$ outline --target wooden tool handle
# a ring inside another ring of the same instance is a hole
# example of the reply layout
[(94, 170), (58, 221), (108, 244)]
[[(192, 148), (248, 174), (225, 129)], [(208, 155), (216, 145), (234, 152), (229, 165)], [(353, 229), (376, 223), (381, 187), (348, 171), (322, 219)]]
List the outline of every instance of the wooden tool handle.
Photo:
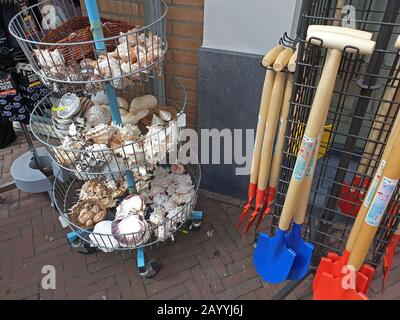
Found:
[(303, 186), (303, 192), (304, 196), (299, 199), (298, 207), (294, 215), (293, 221), (297, 224), (301, 225), (304, 223), (308, 205), (309, 196), (311, 189), (316, 165), (318, 158), (319, 151), (325, 126), (322, 126), (321, 129), (316, 146), (312, 154), (312, 160), (309, 165), (304, 181)]
[(281, 45), (278, 45), (269, 51), (264, 57), (262, 61), (262, 65), (265, 67), (267, 67), (272, 66), (275, 62), (278, 56), (284, 49), (285, 48)]
[[(350, 256), (348, 264), (354, 267), (357, 272), (360, 269), (368, 253), (368, 251), (378, 228), (383, 215), (396, 189), (400, 175), (400, 153), (396, 148), (392, 148), (392, 152), (390, 154), (383, 172), (382, 177), (377, 187), (372, 201), (367, 209), (368, 210), (364, 219), (354, 246)], [(397, 142), (400, 138), (400, 134), (397, 134)], [(364, 208), (365, 199), (363, 205)]]
[(279, 72), (281, 71), (288, 65), (289, 61), (293, 54), (293, 49), (289, 48), (285, 48), (278, 56), (276, 59), (276, 60), (273, 65), (273, 67), (274, 71)]
[[(385, 141), (389, 133), (389, 129), (397, 110), (391, 103), (385, 101), (396, 101), (400, 100), (400, 92), (398, 89), (398, 81), (395, 81), (393, 87), (389, 87), (384, 94), (384, 101), (380, 104), (371, 129), (368, 140), (365, 146), (364, 151), (357, 170), (357, 173), (361, 175), (365, 174), (372, 175), (372, 171), (375, 166), (375, 160), (369, 161), (373, 154), (373, 158), (378, 158), (381, 152), (382, 145)], [(399, 70), (400, 66), (400, 61), (396, 65), (396, 70)], [(381, 143), (374, 142), (376, 141)]]
[[(344, 33), (340, 33), (324, 31), (315, 30), (313, 31), (309, 29), (307, 33), (307, 41), (313, 44), (317, 45), (321, 45), (321, 40), (323, 40), (322, 47), (334, 49), (341, 50), (347, 47), (347, 52), (357, 53), (358, 50), (363, 55), (371, 55), (375, 47), (375, 42), (367, 39), (360, 38), (356, 36), (357, 32), (353, 31), (355, 29), (343, 28), (344, 29), (349, 30)], [(354, 35), (350, 34), (354, 32)], [(357, 50), (353, 48), (355, 48), (359, 49)]]
[(295, 211), (297, 207), (300, 197), (309, 197), (303, 191), (302, 185), (307, 168), (310, 162), (310, 158), (312, 150), (315, 146), (322, 127), (325, 123), (333, 93), (335, 82), (331, 78), (336, 78), (342, 54), (338, 49), (329, 49), (327, 55), (326, 60), (316, 92), (309, 116), (302, 144), (298, 154), (295, 167), (290, 182), (279, 223), (279, 228), (284, 231), (288, 230)]
[(298, 54), (298, 50), (296, 50), (291, 57), (288, 64), (288, 71), (294, 73), (296, 69), (297, 63)]
[(258, 183), (258, 190), (266, 190), (267, 185), (269, 176), (269, 172), (271, 164), (273, 147), (277, 128), (279, 115), (281, 108), (284, 91), (286, 74), (282, 72), (277, 72), (272, 92), (270, 106), (268, 113), (267, 120), (265, 128), (264, 138), (261, 156), (261, 161), (259, 170)]
[(342, 9), (345, 3), (345, 0), (338, 0), (336, 4), (336, 8), (335, 13), (333, 24), (335, 26), (339, 26), (341, 23), (340, 19), (342, 14)]
[(384, 167), (388, 160), (390, 155), (394, 152), (396, 152), (396, 145), (398, 140), (396, 140), (400, 135), (400, 114), (398, 113), (386, 146), (379, 166), (371, 183), (370, 184), (369, 189), (364, 199), (352, 228), (346, 244), (346, 249), (348, 252), (352, 252), (356, 242), (364, 220), (367, 214), (368, 210), (370, 206), (370, 202), (376, 189), (379, 182), (383, 173)]
[(308, 29), (308, 30), (315, 31), (326, 32), (330, 32), (340, 34), (344, 34), (357, 37), (363, 39), (367, 40), (371, 40), (372, 38), (372, 33), (364, 31), (353, 29), (336, 26), (316, 25), (310, 25)]
[(293, 84), (293, 75), (289, 73), (286, 85), (281, 109), (278, 129), (276, 135), (272, 161), (268, 186), (274, 188), (278, 186), (280, 171), (281, 167), (282, 155), (285, 136), (287, 125), (287, 120), (289, 109), (290, 103)]
[(263, 87), (259, 113), (258, 123), (256, 132), (256, 136), (251, 168), (250, 175), (250, 183), (257, 184), (258, 178), (260, 159), (264, 136), (266, 122), (269, 108), (272, 90), (275, 79), (275, 72), (267, 70)]

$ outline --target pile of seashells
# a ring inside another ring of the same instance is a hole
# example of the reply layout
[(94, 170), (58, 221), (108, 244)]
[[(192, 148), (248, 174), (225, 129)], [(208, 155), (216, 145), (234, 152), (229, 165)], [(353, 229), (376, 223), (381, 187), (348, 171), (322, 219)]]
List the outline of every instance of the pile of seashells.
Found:
[[(52, 110), (52, 120), (55, 133), (60, 140), (61, 144), (54, 152), (58, 162), (67, 167), (82, 173), (101, 173), (107, 162), (116, 172), (121, 161), (125, 161), (129, 164), (139, 164), (145, 160), (154, 161), (161, 160), (156, 158), (166, 153), (165, 148), (174, 145), (165, 143), (170, 136), (177, 137), (177, 124), (172, 121), (176, 119), (176, 115), (159, 107), (157, 98), (152, 95), (145, 95), (134, 98), (130, 103), (122, 97), (117, 97), (122, 121), (122, 126), (115, 125), (112, 121), (110, 109), (106, 95), (101, 91), (89, 97), (79, 97), (73, 93), (64, 94), (57, 105)], [(146, 125), (141, 122), (148, 115), (152, 116), (150, 125)], [(109, 165), (105, 170), (110, 170)]]
[[(112, 80), (111, 83), (116, 89), (122, 89), (132, 81), (138, 79), (141, 72), (146, 73), (148, 68), (163, 57), (164, 52), (162, 39), (151, 32), (145, 33), (134, 33), (137, 29), (128, 30), (129, 35), (118, 37), (118, 44), (115, 50), (99, 56), (96, 60), (88, 58), (67, 63), (62, 53), (57, 49), (50, 51), (47, 49), (34, 49), (34, 54), (44, 76), (60, 81), (75, 83), (83, 83), (83, 89), (80, 85), (78, 88), (88, 94), (104, 89), (105, 84), (104, 80)], [(129, 75), (133, 79), (122, 78)], [(58, 91), (56, 83), (54, 85), (55, 91)]]
[[(136, 173), (138, 194), (128, 196), (116, 207), (114, 220), (104, 220), (96, 223), (92, 232), (89, 237), (92, 243), (105, 252), (110, 252), (118, 248), (133, 248), (144, 244), (154, 235), (158, 241), (164, 241), (169, 238), (174, 239), (173, 234), (189, 217), (190, 210), (186, 207), (195, 197), (195, 186), (189, 173), (186, 173), (183, 165), (178, 163), (166, 168), (156, 166), (152, 174), (146, 174), (145, 168)], [(80, 198), (85, 199), (87, 194), (93, 194), (92, 190), (110, 183), (100, 183), (94, 186), (92, 182), (86, 182), (80, 191)], [(111, 203), (115, 206), (114, 198), (109, 194), (110, 203), (103, 199), (100, 203), (107, 206)]]

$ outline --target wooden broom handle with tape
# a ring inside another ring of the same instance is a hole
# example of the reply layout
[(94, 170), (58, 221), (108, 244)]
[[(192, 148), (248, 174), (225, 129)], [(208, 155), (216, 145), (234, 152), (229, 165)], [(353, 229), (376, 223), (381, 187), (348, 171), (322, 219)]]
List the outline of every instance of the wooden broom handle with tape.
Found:
[(371, 183), (368, 191), (361, 206), (355, 221), (352, 228), (346, 244), (346, 250), (351, 253), (356, 243), (360, 231), (369, 208), (365, 206), (365, 202), (369, 200), (370, 196), (371, 188), (376, 188), (375, 184), (378, 182), (378, 177), (381, 178), (380, 176), (382, 173), (380, 168), (388, 161), (389, 157), (392, 153), (392, 150), (396, 151), (397, 140), (400, 135), (400, 113), (398, 113), (386, 146), (383, 154), (382, 159), (376, 173)]
[[(383, 170), (382, 176), (376, 188), (371, 202), (365, 208), (365, 204), (369, 197), (365, 197), (361, 210), (367, 210), (352, 251), (349, 258), (348, 265), (353, 266), (357, 272), (361, 267), (365, 260), (372, 242), (377, 231), (382, 217), (397, 187), (398, 181), (400, 177), (400, 152), (394, 147), (392, 147), (387, 159), (386, 165)], [(400, 132), (399, 128), (395, 128), (393, 133), (397, 142), (400, 138)], [(399, 123), (396, 119), (396, 126), (399, 127)], [(370, 189), (374, 187), (372, 183)]]

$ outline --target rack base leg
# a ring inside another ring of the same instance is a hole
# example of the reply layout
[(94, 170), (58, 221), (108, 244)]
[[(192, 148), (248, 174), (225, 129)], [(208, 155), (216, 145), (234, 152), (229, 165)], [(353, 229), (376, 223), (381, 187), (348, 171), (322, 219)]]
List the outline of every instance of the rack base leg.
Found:
[(142, 248), (138, 248), (137, 250), (136, 248), (137, 261), (137, 265), (139, 273), (140, 276), (146, 278), (151, 278), (155, 276), (161, 269), (163, 265), (155, 260), (151, 260), (146, 263), (145, 258), (144, 249)]

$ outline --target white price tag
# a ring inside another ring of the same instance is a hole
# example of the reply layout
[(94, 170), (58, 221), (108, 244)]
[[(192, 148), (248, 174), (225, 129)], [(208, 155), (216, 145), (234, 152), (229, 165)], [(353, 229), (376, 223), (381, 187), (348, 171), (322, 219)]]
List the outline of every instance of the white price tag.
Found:
[(180, 113), (179, 114), (177, 118), (178, 126), (179, 127), (186, 127), (186, 114), (182, 112)]
[(68, 218), (67, 220), (64, 216), (60, 215), (59, 218), (59, 220), (63, 228), (64, 228), (68, 227), (70, 223), (69, 224)]

